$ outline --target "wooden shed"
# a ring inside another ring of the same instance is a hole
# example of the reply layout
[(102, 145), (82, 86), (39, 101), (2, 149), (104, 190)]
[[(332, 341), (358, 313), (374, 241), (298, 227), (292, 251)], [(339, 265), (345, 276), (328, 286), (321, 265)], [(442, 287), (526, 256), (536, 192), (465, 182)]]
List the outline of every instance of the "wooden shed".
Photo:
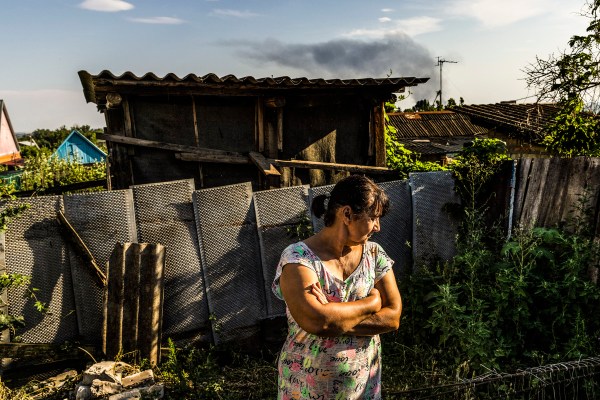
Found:
[(194, 178), (198, 187), (210, 187), (248, 181), (260, 188), (304, 184), (319, 185), (335, 182), (338, 172), (358, 167), (370, 167), (374, 172), (385, 170), (385, 155), (383, 103), (408, 87), (426, 82), (429, 78), (338, 79), (264, 78), (206, 75), (201, 77), (191, 74), (181, 78), (171, 73), (161, 78), (151, 73), (139, 77), (128, 71), (118, 77), (106, 70), (94, 76), (85, 71), (79, 71), (86, 101), (95, 103), (106, 118), (105, 138), (109, 149), (110, 172), (113, 188), (124, 188), (130, 185), (188, 178)]
[(52, 156), (62, 160), (71, 161), (81, 164), (89, 164), (105, 162), (106, 156), (104, 152), (77, 130), (73, 130), (59, 146)]

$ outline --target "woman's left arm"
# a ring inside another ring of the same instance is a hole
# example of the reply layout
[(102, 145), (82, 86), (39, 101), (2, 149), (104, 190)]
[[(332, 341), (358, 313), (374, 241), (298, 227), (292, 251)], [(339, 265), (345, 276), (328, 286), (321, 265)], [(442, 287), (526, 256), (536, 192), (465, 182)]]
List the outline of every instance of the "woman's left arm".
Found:
[(374, 286), (380, 293), (382, 305), (381, 310), (367, 318), (346, 333), (358, 336), (368, 336), (398, 330), (400, 323), (400, 318), (402, 310), (402, 302), (400, 293), (396, 281), (393, 270), (391, 268)]

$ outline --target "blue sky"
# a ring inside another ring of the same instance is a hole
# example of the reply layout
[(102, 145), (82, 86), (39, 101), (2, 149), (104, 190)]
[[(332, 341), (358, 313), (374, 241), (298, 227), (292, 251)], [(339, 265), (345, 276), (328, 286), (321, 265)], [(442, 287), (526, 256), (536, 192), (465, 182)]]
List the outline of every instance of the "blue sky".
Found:
[(171, 72), (181, 77), (190, 73), (263, 77), (280, 76), (319, 78), (345, 78), (384, 77), (391, 72), (393, 77), (404, 76), (431, 77), (430, 83), (418, 86), (400, 106), (407, 108), (423, 97), (432, 102), (439, 87), (439, 69), (435, 67), (437, 56), (458, 63), (443, 65), (443, 99), (463, 97), (468, 104), (492, 103), (523, 98), (535, 94), (526, 89), (522, 70), (538, 56), (544, 58), (565, 48), (571, 35), (584, 32), (588, 20), (580, 16), (584, 0), (284, 0), (0, 0), (1, 40), (0, 99), (4, 100), (15, 132), (29, 132), (38, 128), (55, 129), (62, 125), (87, 124), (96, 127), (104, 127), (104, 119), (93, 104), (86, 104), (77, 72), (83, 70), (96, 74), (106, 69), (117, 75), (129, 70), (140, 76), (147, 72), (162, 76)]

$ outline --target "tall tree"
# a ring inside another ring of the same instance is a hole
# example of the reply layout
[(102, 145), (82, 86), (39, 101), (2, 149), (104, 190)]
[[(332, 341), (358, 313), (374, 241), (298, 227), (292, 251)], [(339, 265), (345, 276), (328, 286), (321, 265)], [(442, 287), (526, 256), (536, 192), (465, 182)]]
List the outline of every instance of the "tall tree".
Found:
[(600, 9), (600, 0), (588, 0), (581, 14), (590, 21), (585, 34), (572, 36), (568, 43), (568, 48), (557, 55), (552, 54), (546, 59), (536, 57), (536, 61), (525, 68), (526, 80), (528, 87), (536, 90), (539, 102), (551, 101), (559, 104), (561, 109), (554, 122), (548, 126), (542, 138), (548, 149), (560, 155), (569, 157), (577, 155), (600, 156), (600, 136), (598, 130), (599, 126), (597, 116), (593, 114), (599, 110), (600, 90), (600, 21), (598, 13)]

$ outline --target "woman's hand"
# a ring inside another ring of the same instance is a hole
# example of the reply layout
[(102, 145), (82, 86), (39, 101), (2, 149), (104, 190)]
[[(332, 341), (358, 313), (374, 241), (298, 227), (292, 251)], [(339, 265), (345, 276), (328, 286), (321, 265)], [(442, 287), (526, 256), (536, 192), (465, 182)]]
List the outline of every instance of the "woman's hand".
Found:
[(329, 303), (326, 296), (321, 287), (320, 282), (316, 281), (318, 282), (312, 284), (311, 287), (311, 294), (313, 294), (317, 299), (320, 303), (324, 305)]
[[(378, 312), (382, 307), (382, 302), (380, 292), (374, 287), (369, 293), (366, 298), (372, 301), (370, 305), (374, 308), (372, 312)], [(324, 305), (329, 303), (329, 302), (319, 282), (312, 283), (310, 293), (315, 296), (320, 303)]]
[(382, 307), (382, 302), (381, 295), (378, 289), (374, 288), (369, 292), (369, 293), (367, 297), (365, 298), (370, 298), (374, 301), (373, 305), (375, 309), (374, 308), (374, 312), (378, 312)]

